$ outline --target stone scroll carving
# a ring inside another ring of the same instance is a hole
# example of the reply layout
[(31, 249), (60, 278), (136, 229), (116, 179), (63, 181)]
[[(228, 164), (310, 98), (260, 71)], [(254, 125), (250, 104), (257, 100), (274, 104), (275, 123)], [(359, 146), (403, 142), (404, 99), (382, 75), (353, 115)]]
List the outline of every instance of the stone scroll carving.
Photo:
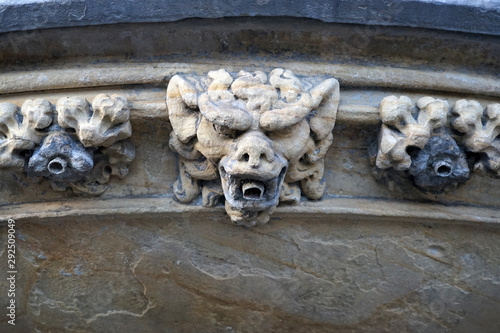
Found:
[(326, 186), (322, 181), (324, 169), (324, 157), (332, 141), (332, 132), (335, 122), (339, 99), (339, 82), (332, 78), (313, 86), (309, 79), (300, 79), (288, 70), (275, 69), (268, 75), (262, 72), (251, 73), (242, 71), (235, 75), (222, 69), (209, 72), (206, 77), (174, 75), (167, 88), (167, 105), (173, 130), (170, 137), (170, 148), (179, 155), (179, 174), (174, 186), (174, 193), (178, 200), (184, 203), (192, 202), (201, 192), (203, 206), (214, 206), (224, 199), (226, 211), (234, 223), (249, 227), (268, 222), (270, 214), (279, 202), (299, 203), (302, 192), (309, 199), (320, 199)]
[(398, 175), (411, 180), (417, 189), (423, 193), (442, 194), (452, 190), (469, 179), (471, 170), (476, 170), (480, 175), (488, 174), (494, 177), (500, 177), (500, 104), (490, 104), (485, 111), (477, 101), (458, 100), (451, 110), (447, 101), (425, 96), (418, 100), (415, 107), (409, 97), (390, 96), (383, 99), (379, 108), (382, 123), (379, 135), (375, 164), (378, 169), (386, 172), (378, 173), (379, 177), (389, 178)]
[(54, 190), (63, 191), (69, 187), (76, 191), (94, 195), (102, 194), (107, 188), (106, 184), (112, 175), (124, 178), (128, 172), (128, 165), (135, 157), (135, 147), (129, 139), (132, 132), (129, 116), (129, 108), (127, 99), (119, 95), (108, 96), (101, 94), (94, 98), (91, 106), (84, 97), (60, 98), (55, 106), (42, 99), (25, 101), (21, 108), (11, 103), (0, 103), (0, 168), (27, 173), (34, 181), (39, 182), (47, 178)]

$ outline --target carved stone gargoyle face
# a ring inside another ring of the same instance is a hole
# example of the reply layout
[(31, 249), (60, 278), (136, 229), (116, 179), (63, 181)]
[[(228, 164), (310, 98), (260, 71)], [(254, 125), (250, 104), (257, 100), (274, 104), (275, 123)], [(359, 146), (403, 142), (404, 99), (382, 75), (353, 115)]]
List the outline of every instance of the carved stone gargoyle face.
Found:
[(174, 193), (181, 202), (189, 202), (198, 196), (201, 186), (204, 206), (214, 206), (223, 195), (225, 199), (227, 212), (235, 223), (247, 226), (267, 223), (270, 213), (280, 201), (296, 202), (300, 200), (300, 186), (305, 195), (312, 199), (319, 199), (325, 190), (322, 180), (324, 166), (323, 159), (332, 141), (332, 131), (335, 121), (339, 98), (339, 87), (337, 79), (328, 79), (312, 88), (288, 71), (276, 69), (269, 74), (240, 72), (235, 79), (225, 70), (209, 72), (206, 79), (176, 76), (172, 78), (167, 91), (167, 103), (173, 131), (170, 141), (171, 148), (179, 154), (180, 175), (174, 187)]

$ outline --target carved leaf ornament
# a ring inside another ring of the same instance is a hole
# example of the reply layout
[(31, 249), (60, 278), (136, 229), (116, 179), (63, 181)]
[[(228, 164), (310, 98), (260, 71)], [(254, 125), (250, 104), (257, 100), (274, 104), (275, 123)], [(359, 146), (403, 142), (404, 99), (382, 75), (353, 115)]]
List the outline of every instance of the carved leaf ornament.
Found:
[[(476, 101), (458, 100), (451, 109), (446, 101), (428, 97), (424, 97), (418, 100), (415, 108), (410, 98), (390, 96), (383, 99), (380, 105), (380, 115), (382, 120), (375, 163), (378, 169), (404, 173), (422, 193), (440, 194), (448, 192), (469, 179), (471, 168), (481, 175), (488, 174), (493, 177), (500, 177), (500, 104), (490, 104), (485, 109)], [(450, 129), (454, 129), (462, 135), (454, 135)], [(469, 165), (468, 161), (476, 161), (473, 165)]]
[(452, 126), (458, 131), (464, 134), (463, 143), (468, 151), (479, 155), (480, 157), (474, 166), (475, 170), (482, 174), (489, 174), (495, 177), (500, 177), (500, 104), (490, 104), (485, 109), (477, 102), (462, 99), (456, 102), (451, 112), (457, 117), (452, 123)]
[(108, 96), (101, 94), (94, 98), (91, 105), (82, 97), (62, 98), (58, 100), (55, 107), (44, 99), (27, 100), (20, 109), (12, 103), (0, 103), (0, 168), (19, 172), (24, 170), (34, 181), (49, 180), (54, 189), (63, 191), (70, 187), (77, 191), (93, 195), (98, 195), (104, 192), (111, 175), (122, 177), (128, 174), (128, 165), (135, 157), (135, 146), (127, 139), (133, 134), (129, 118), (128, 100), (124, 97), (119, 95)]

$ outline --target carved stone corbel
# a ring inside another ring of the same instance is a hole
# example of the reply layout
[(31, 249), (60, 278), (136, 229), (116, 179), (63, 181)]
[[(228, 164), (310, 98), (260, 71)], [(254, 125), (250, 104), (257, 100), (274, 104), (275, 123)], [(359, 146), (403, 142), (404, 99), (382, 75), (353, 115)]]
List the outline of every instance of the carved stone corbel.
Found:
[(429, 97), (424, 97), (418, 100), (415, 109), (410, 98), (403, 96), (398, 98), (394, 96), (390, 96), (383, 99), (380, 105), (380, 113), (382, 121), (379, 137), (375, 165), (380, 170), (388, 170), (378, 176), (387, 178), (387, 173), (398, 174), (403, 178), (410, 179), (417, 188), (424, 193), (441, 194), (451, 190), (469, 178), (469, 169), (465, 154), (451, 135), (447, 127), (447, 118), (450, 107), (446, 101)]
[(128, 100), (124, 97), (117, 95), (109, 96), (102, 94), (95, 97), (91, 106), (83, 97), (63, 98), (58, 101), (55, 107), (45, 100), (26, 101), (21, 108), (9, 103), (0, 103), (0, 168), (20, 172), (24, 171), (33, 179), (38, 182), (44, 179), (49, 180), (54, 190), (64, 191), (68, 187), (89, 194), (98, 195), (104, 192), (111, 175), (123, 177), (128, 173), (128, 165), (135, 157), (135, 147), (128, 139), (132, 132), (129, 116)]
[(223, 69), (209, 72), (205, 78), (194, 76), (186, 77), (177, 75), (172, 78), (167, 89), (167, 105), (173, 130), (170, 137), (170, 148), (179, 154), (179, 176), (174, 185), (174, 193), (178, 200), (184, 203), (192, 202), (202, 192), (204, 206), (212, 206), (224, 199), (227, 212), (233, 222), (247, 227), (267, 223), (270, 214), (279, 202), (299, 202), (302, 191), (309, 199), (320, 199), (326, 187), (322, 181), (324, 166), (324, 157), (332, 141), (332, 132), (335, 122), (339, 99), (339, 85), (336, 79), (328, 79), (314, 86), (305, 79), (299, 79), (292, 72), (277, 68), (268, 75), (259, 71), (252, 73), (242, 71), (235, 75)]

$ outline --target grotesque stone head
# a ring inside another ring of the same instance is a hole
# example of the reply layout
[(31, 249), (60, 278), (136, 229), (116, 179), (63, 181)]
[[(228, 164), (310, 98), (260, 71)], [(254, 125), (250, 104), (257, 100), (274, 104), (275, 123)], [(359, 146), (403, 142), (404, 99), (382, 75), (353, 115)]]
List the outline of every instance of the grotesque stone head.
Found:
[(322, 181), (324, 165), (323, 159), (332, 141), (332, 130), (334, 126), (339, 99), (339, 85), (336, 79), (328, 79), (314, 86), (306, 80), (300, 80), (288, 70), (274, 69), (268, 76), (262, 72), (240, 72), (235, 77), (223, 69), (209, 72), (206, 78), (173, 76), (167, 90), (167, 104), (173, 131), (170, 138), (170, 146), (179, 156), (179, 176), (174, 186), (174, 193), (180, 201), (186, 203), (198, 196), (201, 188), (204, 206), (214, 206), (225, 197), (226, 210), (232, 221), (240, 225), (251, 226), (267, 223), (270, 213), (280, 201), (297, 203), (300, 199), (301, 190), (309, 199), (319, 199), (325, 190)]

